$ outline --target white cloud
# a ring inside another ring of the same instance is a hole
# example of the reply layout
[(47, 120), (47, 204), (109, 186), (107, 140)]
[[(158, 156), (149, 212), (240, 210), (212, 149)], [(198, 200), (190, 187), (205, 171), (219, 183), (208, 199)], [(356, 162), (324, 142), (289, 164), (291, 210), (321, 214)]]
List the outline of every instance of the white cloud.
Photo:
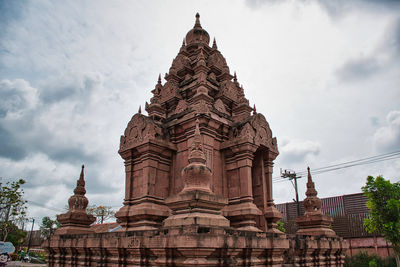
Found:
[[(0, 176), (11, 178), (28, 177), (31, 183), (27, 186), (26, 197), (62, 209), (73, 190), (82, 163), (86, 164), (88, 197), (91, 203), (118, 206), (123, 201), (124, 179), (123, 161), (117, 153), (119, 139), (132, 115), (149, 99), (159, 73), (167, 72), (179, 49), (182, 38), (193, 25), (195, 13), (200, 11), (202, 26), (214, 37), (232, 72), (236, 70), (250, 102), (256, 104), (258, 112), (265, 114), (274, 134), (278, 138), (280, 153), (275, 164), (275, 177), (280, 167), (304, 171), (307, 165), (321, 167), (343, 161), (356, 159), (375, 154), (375, 147), (386, 149), (394, 144), (398, 128), (397, 119), (391, 118), (379, 131), (369, 118), (383, 118), (391, 111), (400, 110), (399, 93), (400, 76), (398, 26), (399, 10), (395, 4), (387, 8), (376, 8), (378, 4), (360, 2), (356, 5), (349, 4), (325, 6), (319, 2), (305, 1), (269, 1), (267, 5), (259, 1), (205, 1), (159, 2), (101, 1), (83, 3), (72, 1), (62, 3), (44, 0), (30, 2), (11, 9), (0, 23), (0, 94), (11, 94), (7, 99), (0, 97)], [(372, 167), (347, 170), (315, 177), (321, 196), (357, 192), (365, 181), (366, 175), (377, 173), (395, 177), (400, 165), (383, 163)], [(293, 197), (288, 184), (278, 183), (275, 190), (277, 202), (290, 201)], [(30, 210), (31, 216), (45, 216), (48, 210), (36, 207)], [(221, 21), (221, 10), (225, 10), (227, 17)], [(342, 16), (331, 16), (336, 12)], [(351, 81), (339, 78), (349, 77)]]
[(280, 154), (280, 162), (288, 165), (292, 165), (300, 163), (302, 164), (306, 164), (306, 159), (310, 156), (315, 156), (319, 154), (321, 148), (319, 143), (314, 141), (306, 140), (291, 139), (283, 142), (283, 145), (279, 146)]
[(17, 118), (21, 116), (25, 112), (36, 107), (38, 100), (37, 89), (33, 87), (26, 81), (22, 79), (18, 79), (12, 80), (4, 79), (0, 81), (0, 117), (4, 117), (7, 116)]
[(386, 118), (386, 125), (377, 129), (374, 135), (374, 139), (375, 145), (378, 151), (387, 152), (400, 151), (400, 110), (394, 110), (389, 113)]

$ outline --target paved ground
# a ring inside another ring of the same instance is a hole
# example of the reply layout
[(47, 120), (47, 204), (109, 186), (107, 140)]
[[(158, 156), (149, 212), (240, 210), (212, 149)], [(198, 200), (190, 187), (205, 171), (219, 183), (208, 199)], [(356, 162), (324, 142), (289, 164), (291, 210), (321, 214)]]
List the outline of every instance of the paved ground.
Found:
[(27, 263), (19, 261), (12, 261), (7, 263), (7, 266), (20, 267), (44, 267), (48, 265), (45, 264), (41, 264)]

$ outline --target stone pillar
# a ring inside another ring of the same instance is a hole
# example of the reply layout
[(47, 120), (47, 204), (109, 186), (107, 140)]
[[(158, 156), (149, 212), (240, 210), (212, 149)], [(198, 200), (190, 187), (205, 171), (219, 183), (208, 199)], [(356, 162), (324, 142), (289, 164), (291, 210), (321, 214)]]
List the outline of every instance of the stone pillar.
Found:
[(248, 142), (235, 145), (229, 147), (229, 151), (226, 152), (226, 166), (228, 185), (229, 205), (224, 210), (225, 217), (228, 217), (231, 222), (231, 226), (240, 230), (255, 231), (262, 231), (256, 227), (256, 217), (262, 215), (261, 210), (253, 203), (252, 180), (252, 166), (255, 152), (258, 147)]
[(283, 233), (277, 229), (277, 222), (282, 218), (282, 214), (276, 209), (274, 204), (272, 187), (273, 187), (272, 181), (273, 165), (273, 161), (276, 157), (276, 155), (270, 151), (269, 151), (264, 158), (264, 168), (266, 187), (266, 199), (267, 205), (264, 210), (264, 216), (267, 223), (268, 232)]
[(156, 229), (161, 226), (161, 222), (171, 213), (163, 200), (168, 196), (169, 190), (170, 168), (172, 161), (172, 149), (161, 142), (149, 141), (138, 146), (131, 150), (121, 152), (121, 155), (125, 161), (126, 183), (126, 190), (124, 206), (115, 214), (121, 224), (123, 231), (128, 230), (147, 230)]
[(122, 227), (121, 231), (140, 230), (151, 230), (158, 229), (165, 218), (169, 216), (170, 211), (163, 201), (169, 195), (169, 184), (173, 154), (176, 149), (174, 145), (162, 138), (162, 130), (161, 125), (150, 118), (139, 113), (133, 116), (126, 129), (124, 134), (121, 138), (119, 153), (125, 162), (126, 185), (124, 205), (115, 215)]

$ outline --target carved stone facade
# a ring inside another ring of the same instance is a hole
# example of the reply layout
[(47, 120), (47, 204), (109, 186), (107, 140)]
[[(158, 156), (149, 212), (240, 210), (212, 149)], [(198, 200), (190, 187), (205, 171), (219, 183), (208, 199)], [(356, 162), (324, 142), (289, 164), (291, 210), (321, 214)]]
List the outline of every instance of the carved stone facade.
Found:
[[(119, 152), (125, 163), (125, 196), (123, 205), (116, 214), (117, 220), (121, 227), (118, 232), (82, 235), (56, 235), (44, 245), (49, 252), (49, 266), (267, 266), (283, 266), (285, 251), (289, 251), (290, 239), (275, 227), (282, 216), (274, 205), (272, 190), (272, 178), (273, 162), (278, 155), (277, 142), (264, 116), (255, 112), (255, 108), (251, 108), (245, 96), (243, 87), (239, 85), (236, 74), (231, 75), (225, 59), (217, 47), (216, 41), (209, 47), (210, 36), (202, 27), (197, 13), (194, 28), (189, 31), (162, 84), (161, 75), (152, 91), (153, 96), (145, 106), (148, 116), (138, 113), (133, 116), (120, 140)], [(336, 260), (334, 266), (341, 266), (341, 260)]]

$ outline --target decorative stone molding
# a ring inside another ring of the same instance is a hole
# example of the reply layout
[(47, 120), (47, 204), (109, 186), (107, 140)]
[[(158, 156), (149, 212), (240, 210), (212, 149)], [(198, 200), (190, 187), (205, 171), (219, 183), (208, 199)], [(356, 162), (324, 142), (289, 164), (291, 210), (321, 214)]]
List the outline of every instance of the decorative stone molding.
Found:
[(121, 136), (120, 145), (120, 151), (121, 151), (135, 147), (136, 145), (149, 140), (154, 139), (161, 138), (162, 130), (160, 126), (156, 124), (153, 120), (141, 114), (138, 113), (133, 116), (128, 125), (123, 136)]

